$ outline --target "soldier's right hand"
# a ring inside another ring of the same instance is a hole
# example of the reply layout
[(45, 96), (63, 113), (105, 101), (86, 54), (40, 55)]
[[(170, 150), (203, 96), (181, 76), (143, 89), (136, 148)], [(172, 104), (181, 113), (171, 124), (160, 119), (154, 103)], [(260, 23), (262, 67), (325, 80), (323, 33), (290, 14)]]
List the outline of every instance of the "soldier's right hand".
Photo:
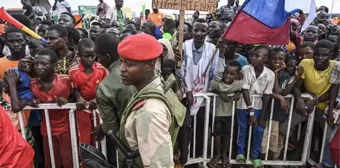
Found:
[(100, 141), (104, 139), (105, 134), (101, 127), (101, 125), (99, 125), (95, 127), (93, 131), (93, 135), (95, 140), (98, 141)]
[(187, 94), (187, 99), (189, 106), (192, 106), (194, 103), (194, 99), (192, 91), (188, 91)]

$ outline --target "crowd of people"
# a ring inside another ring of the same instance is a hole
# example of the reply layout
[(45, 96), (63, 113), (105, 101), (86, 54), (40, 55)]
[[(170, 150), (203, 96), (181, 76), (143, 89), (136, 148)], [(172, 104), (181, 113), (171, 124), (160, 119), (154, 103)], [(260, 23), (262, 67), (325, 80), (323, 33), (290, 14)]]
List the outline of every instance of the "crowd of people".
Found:
[[(269, 139), (269, 159), (274, 160), (282, 160), (285, 137), (289, 136), (289, 150), (296, 150), (302, 142), (298, 142), (295, 137), (286, 133), (291, 122), (291, 134), (295, 135), (298, 124), (305, 126), (308, 115), (314, 112), (315, 120), (311, 152), (319, 154), (324, 149), (323, 162), (311, 166), (318, 168), (329, 168), (340, 164), (340, 129), (338, 129), (340, 110), (340, 96), (339, 92), (340, 76), (340, 27), (329, 22), (328, 7), (322, 6), (318, 8), (318, 16), (306, 30), (300, 31), (306, 16), (301, 11), (291, 17), (290, 43), (286, 45), (274, 46), (255, 44), (243, 44), (225, 39), (223, 35), (239, 8), (238, 1), (228, 0), (228, 4), (202, 18), (197, 10), (191, 18), (186, 19), (184, 28), (183, 51), (179, 51), (179, 20), (166, 16), (157, 9), (146, 10), (134, 21), (128, 19), (122, 9), (124, 0), (115, 0), (115, 7), (110, 7), (102, 0), (97, 7), (97, 18), (91, 22), (89, 29), (74, 27), (77, 21), (70, 12), (69, 3), (62, 0), (58, 0), (54, 6), (58, 8), (64, 6), (66, 10), (60, 12), (57, 23), (44, 19), (38, 24), (33, 24), (28, 10), (23, 14), (12, 14), (14, 18), (47, 40), (46, 44), (29, 36), (24, 32), (7, 23), (6, 32), (0, 36), (0, 167), (51, 167), (51, 162), (45, 115), (43, 110), (25, 110), (26, 106), (39, 107), (39, 103), (55, 103), (60, 106), (70, 103), (76, 103), (77, 139), (79, 143), (94, 145), (96, 141), (102, 141), (109, 132), (119, 135), (122, 142), (140, 154), (136, 159), (136, 167), (172, 167), (187, 164), (188, 155), (198, 157), (203, 155), (205, 111), (208, 107), (204, 98), (195, 95), (211, 92), (217, 94), (214, 125), (209, 121), (209, 129), (214, 139), (214, 152), (208, 167), (230, 167), (229, 152), (230, 138), (237, 139), (233, 156), (239, 164), (246, 163), (246, 150), (249, 125), (253, 126), (250, 159), (254, 167), (261, 167)], [(54, 162), (56, 167), (73, 168), (73, 162), (68, 109), (64, 110), (49, 110), (49, 116), (54, 153)], [(114, 143), (107, 139), (107, 159), (110, 164), (116, 165), (116, 152)], [(98, 109), (102, 123), (95, 127), (93, 112)], [(194, 115), (196, 119), (196, 149), (192, 145)], [(325, 148), (321, 149), (324, 126), (328, 127)], [(20, 127), (19, 114), (22, 110), (24, 121), (24, 130)], [(309, 93), (314, 98), (310, 99), (301, 97), (302, 93)], [(290, 94), (294, 96), (294, 102), (285, 97)], [(235, 125), (231, 125), (233, 113), (235, 116)], [(292, 112), (292, 120), (288, 121), (289, 112)], [(26, 141), (21, 137), (21, 133), (26, 134)], [(267, 129), (271, 119), (271, 130)], [(236, 112), (232, 111), (234, 101)], [(195, 164), (187, 167), (199, 167)], [(292, 111), (290, 103), (294, 103)], [(234, 135), (230, 135), (233, 128)]]

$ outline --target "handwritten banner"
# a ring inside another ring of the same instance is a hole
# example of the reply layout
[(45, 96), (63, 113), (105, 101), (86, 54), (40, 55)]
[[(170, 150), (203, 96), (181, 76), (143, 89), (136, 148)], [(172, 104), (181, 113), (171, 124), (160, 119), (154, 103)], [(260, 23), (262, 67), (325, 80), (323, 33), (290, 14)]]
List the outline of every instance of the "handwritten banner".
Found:
[(165, 9), (184, 10), (201, 11), (205, 11), (210, 12), (216, 11), (217, 5), (217, 1), (215, 0), (152, 0), (152, 7), (154, 8), (161, 9)]

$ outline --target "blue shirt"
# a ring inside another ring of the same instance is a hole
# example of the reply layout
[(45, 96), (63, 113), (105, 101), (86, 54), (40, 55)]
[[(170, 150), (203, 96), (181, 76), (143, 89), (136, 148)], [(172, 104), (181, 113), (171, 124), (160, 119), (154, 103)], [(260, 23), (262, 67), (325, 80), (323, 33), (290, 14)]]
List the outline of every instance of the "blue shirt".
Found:
[(155, 31), (154, 34), (154, 35), (157, 40), (162, 39), (162, 32), (160, 31), (162, 26), (160, 25), (161, 26), (157, 26)]
[[(27, 73), (23, 71), (20, 71), (16, 68), (12, 68), (19, 74), (19, 78), (18, 83), (19, 81), (18, 95), (20, 99), (24, 99), (29, 100), (33, 99), (33, 94), (31, 90), (30, 89), (30, 77)], [(32, 110), (29, 118), (28, 125), (39, 125), (41, 122), (40, 110)]]
[(25, 72), (24, 71), (20, 71), (16, 68), (12, 68), (19, 74), (18, 85), (19, 85), (18, 92), (18, 96), (20, 99), (24, 99), (29, 100), (33, 99), (33, 94), (31, 90), (30, 89), (30, 79), (29, 75)]

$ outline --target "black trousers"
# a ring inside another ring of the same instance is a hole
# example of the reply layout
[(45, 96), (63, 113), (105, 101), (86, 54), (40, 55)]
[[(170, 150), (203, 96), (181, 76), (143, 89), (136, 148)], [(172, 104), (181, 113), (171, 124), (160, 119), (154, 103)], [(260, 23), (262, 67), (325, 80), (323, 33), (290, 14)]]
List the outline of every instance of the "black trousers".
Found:
[(33, 136), (35, 140), (35, 142), (33, 146), (34, 152), (35, 150), (34, 163), (34, 167), (37, 168), (43, 168), (44, 166), (44, 154), (43, 150), (42, 137), (40, 129), (41, 127), (40, 125), (38, 126), (31, 126), (30, 128)]
[[(205, 107), (201, 107), (196, 115), (196, 137), (195, 154), (195, 158), (202, 156), (203, 152), (203, 148), (204, 132), (204, 127), (205, 111)], [(191, 116), (191, 126), (193, 132), (194, 130), (194, 116)], [(193, 156), (193, 136), (191, 136), (191, 156)]]
[(189, 145), (191, 141), (192, 137), (191, 119), (190, 113), (189, 109), (186, 113), (186, 116), (183, 125), (180, 129), (178, 134), (176, 143), (179, 149), (181, 154), (180, 157), (180, 161), (183, 165), (187, 163), (189, 150)]

